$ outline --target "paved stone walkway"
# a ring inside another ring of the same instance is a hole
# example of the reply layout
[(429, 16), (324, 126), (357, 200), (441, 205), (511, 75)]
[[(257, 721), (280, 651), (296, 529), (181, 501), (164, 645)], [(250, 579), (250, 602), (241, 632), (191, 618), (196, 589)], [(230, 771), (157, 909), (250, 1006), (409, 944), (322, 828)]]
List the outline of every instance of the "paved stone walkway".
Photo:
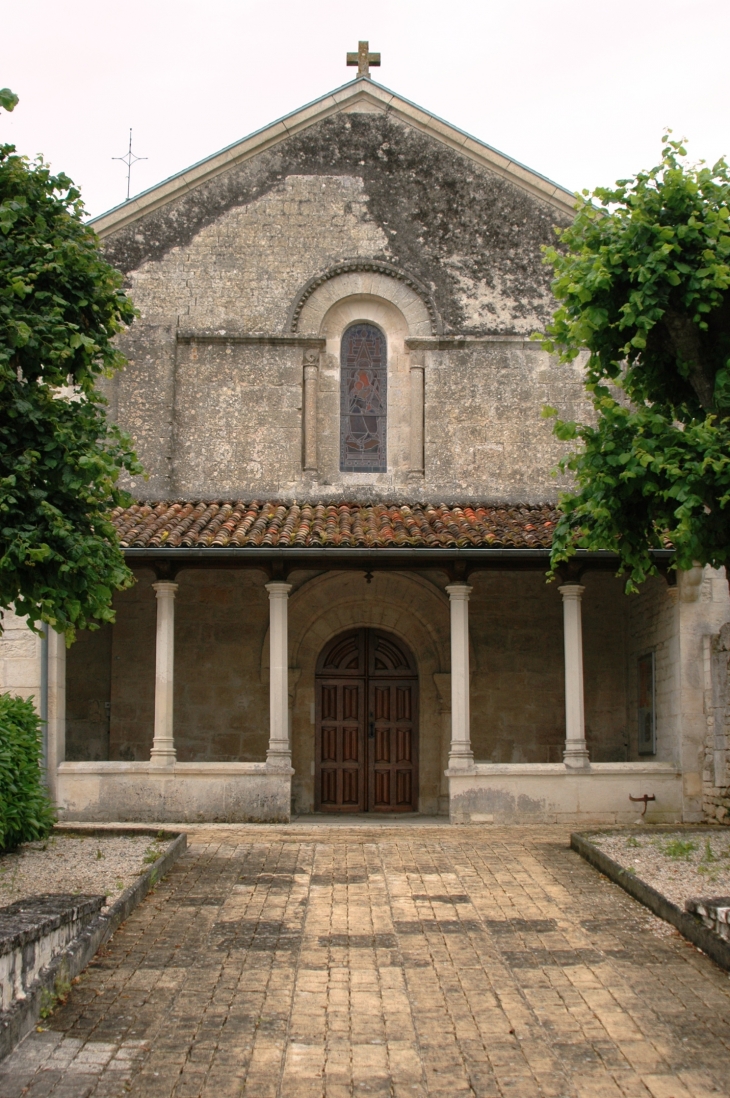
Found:
[(191, 848), (163, 883), (135, 912), (75, 986), (67, 1002), (0, 1067), (0, 1098), (123, 1098), (234, 1098), (344, 1098), (352, 1095), (505, 1098), (679, 1098), (730, 1095), (730, 977), (567, 848), (567, 832), (559, 828), (299, 827), (196, 828), (190, 834)]

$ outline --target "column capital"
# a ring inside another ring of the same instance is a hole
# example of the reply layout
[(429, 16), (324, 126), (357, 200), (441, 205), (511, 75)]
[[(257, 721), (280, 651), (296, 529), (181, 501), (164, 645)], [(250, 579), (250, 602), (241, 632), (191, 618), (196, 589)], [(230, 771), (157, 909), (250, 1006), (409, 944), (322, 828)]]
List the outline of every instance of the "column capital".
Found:
[(264, 585), (267, 591), (268, 591), (270, 599), (279, 598), (287, 598), (292, 589), (293, 585), (282, 581), (272, 581)]
[(468, 601), (473, 587), (466, 583), (457, 583), (447, 585), (445, 589), (451, 601)]
[(167, 597), (174, 597), (178, 589), (179, 585), (175, 582), (165, 580), (161, 580), (151, 584), (156, 593), (156, 598)]
[(580, 600), (585, 590), (585, 586), (575, 583), (577, 584), (567, 584), (561, 585), (558, 589), (564, 600), (574, 599), (575, 600)]

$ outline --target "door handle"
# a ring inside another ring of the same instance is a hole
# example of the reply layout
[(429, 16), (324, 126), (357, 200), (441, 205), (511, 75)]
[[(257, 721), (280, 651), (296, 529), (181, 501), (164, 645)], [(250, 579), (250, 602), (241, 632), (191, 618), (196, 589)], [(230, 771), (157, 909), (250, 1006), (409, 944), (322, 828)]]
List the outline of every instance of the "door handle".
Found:
[(375, 738), (375, 722), (371, 719), (369, 722), (369, 730), (368, 735), (370, 739)]

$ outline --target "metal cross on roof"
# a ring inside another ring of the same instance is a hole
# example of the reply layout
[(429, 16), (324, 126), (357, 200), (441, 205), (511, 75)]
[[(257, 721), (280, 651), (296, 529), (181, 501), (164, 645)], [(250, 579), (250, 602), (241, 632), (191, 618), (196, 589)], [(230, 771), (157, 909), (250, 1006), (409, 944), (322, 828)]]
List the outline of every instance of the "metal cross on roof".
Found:
[(140, 160), (145, 160), (148, 158), (136, 156), (132, 151), (132, 130), (130, 127), (129, 136), (129, 146), (127, 154), (123, 157), (113, 157), (112, 160), (119, 160), (127, 165), (128, 170), (127, 175), (127, 192), (126, 201), (129, 201), (130, 197), (131, 173), (131, 168), (133, 164)]
[(369, 41), (358, 41), (358, 52), (348, 52), (346, 56), (347, 60), (347, 66), (358, 66), (358, 77), (370, 77), (369, 66), (379, 67), (381, 63), (381, 57), (380, 53), (373, 53), (369, 52)]

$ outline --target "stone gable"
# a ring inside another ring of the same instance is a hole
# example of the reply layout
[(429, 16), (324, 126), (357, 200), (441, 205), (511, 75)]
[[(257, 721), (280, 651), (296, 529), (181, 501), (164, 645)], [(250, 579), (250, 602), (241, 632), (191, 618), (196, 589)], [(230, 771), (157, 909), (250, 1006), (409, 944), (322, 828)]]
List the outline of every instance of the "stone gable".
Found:
[[(362, 255), (389, 259), (430, 287), (447, 330), (465, 334), (528, 333), (545, 322), (552, 307), (549, 272), (542, 264), (541, 246), (554, 242), (553, 227), (570, 219), (551, 205), (388, 114), (349, 113), (332, 116), (223, 173), (105, 238), (108, 259), (132, 277), (130, 285), (178, 269), (182, 254), (192, 263), (213, 244), (217, 245), (223, 267), (231, 249), (254, 239), (272, 265), (268, 270), (283, 297), (289, 288), (286, 276), (296, 277), (298, 253), (308, 255), (310, 275), (340, 260)], [(244, 273), (238, 271), (223, 291), (233, 290)], [(250, 278), (255, 277), (255, 254), (250, 254)], [(288, 258), (277, 260), (281, 249)]]
[[(378, 500), (525, 503), (554, 502), (559, 486), (550, 472), (565, 451), (540, 413), (548, 402), (572, 419), (591, 414), (582, 394), (580, 367), (558, 367), (528, 339), (544, 326), (553, 305), (541, 248), (554, 240), (554, 226), (569, 221), (569, 197), (536, 176), (365, 80), (333, 94), (330, 113), (307, 108), (97, 220), (108, 258), (124, 271), (140, 317), (119, 340), (130, 364), (107, 388), (113, 418), (132, 434), (149, 479), (127, 482), (139, 499)], [(373, 323), (384, 333), (387, 347), (387, 469), (371, 473), (340, 470), (340, 337), (351, 323)], [(305, 400), (305, 359), (311, 372)]]

